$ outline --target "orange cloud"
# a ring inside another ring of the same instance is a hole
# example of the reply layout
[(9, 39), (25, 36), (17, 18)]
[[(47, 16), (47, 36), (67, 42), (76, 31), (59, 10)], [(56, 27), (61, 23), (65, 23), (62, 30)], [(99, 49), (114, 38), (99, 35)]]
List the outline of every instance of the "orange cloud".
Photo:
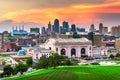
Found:
[(6, 19), (10, 19), (15, 21), (18, 22), (24, 21), (25, 22), (29, 22), (42, 23), (44, 25), (48, 23), (48, 21), (52, 21), (56, 18), (60, 19), (62, 21), (66, 20), (72, 23), (79, 24), (77, 25), (84, 24), (88, 24), (100, 22), (101, 20), (98, 16), (103, 13), (120, 13), (120, 0), (118, 0), (114, 2), (110, 0), (108, 0), (109, 2), (108, 4), (107, 2), (103, 4), (91, 5), (85, 4), (87, 5), (76, 5), (63, 8), (53, 8), (37, 9), (26, 10), (14, 12), (10, 12), (4, 15), (3, 16), (1, 20)]

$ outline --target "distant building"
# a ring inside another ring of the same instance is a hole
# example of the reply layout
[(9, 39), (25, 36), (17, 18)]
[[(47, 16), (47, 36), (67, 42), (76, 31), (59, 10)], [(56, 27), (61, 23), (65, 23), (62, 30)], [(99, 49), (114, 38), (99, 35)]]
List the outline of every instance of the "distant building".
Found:
[(102, 47), (115, 48), (115, 36), (104, 35), (102, 39)]
[(108, 32), (108, 27), (102, 27), (102, 34), (107, 34)]
[(116, 36), (120, 36), (120, 25), (118, 26), (113, 26), (111, 29), (111, 34), (115, 35)]
[(51, 35), (52, 29), (51, 22), (49, 22), (48, 26), (47, 31), (46, 31), (48, 35)]
[(69, 31), (69, 26), (68, 22), (64, 21), (63, 24), (63, 34), (64, 34)]
[(77, 28), (77, 31), (80, 32), (85, 32), (85, 28)]
[(24, 36), (28, 34), (28, 32), (24, 30), (24, 26), (23, 25), (21, 30), (20, 26), (18, 31), (17, 27), (17, 25), (15, 30), (13, 26), (13, 35), (20, 36)]
[(90, 32), (94, 32), (96, 30), (94, 26), (94, 24), (91, 24), (89, 31)]
[(92, 42), (93, 46), (101, 47), (102, 41), (102, 35), (100, 34), (94, 34), (93, 37), (93, 44)]
[(42, 31), (41, 32), (44, 37), (46, 35), (46, 31), (45, 27), (42, 27)]
[(99, 32), (102, 33), (103, 23), (100, 23), (99, 26)]
[(40, 33), (40, 28), (30, 28), (30, 32), (39, 33)]
[(116, 39), (115, 42), (115, 48), (119, 50), (120, 50), (120, 39)]
[(92, 56), (92, 42), (85, 38), (73, 39), (75, 38), (65, 39), (58, 38), (60, 39), (58, 39), (51, 38), (49, 39), (42, 45), (39, 47), (43, 47), (43, 48), (51, 50), (55, 52), (58, 52), (59, 55), (66, 56), (70, 58), (76, 58), (85, 57)]
[(59, 26), (59, 21), (60, 20), (56, 19), (54, 21), (54, 29), (55, 33), (59, 33), (59, 28), (60, 24)]
[(71, 26), (71, 32), (76, 32), (76, 26), (77, 25), (73, 24)]

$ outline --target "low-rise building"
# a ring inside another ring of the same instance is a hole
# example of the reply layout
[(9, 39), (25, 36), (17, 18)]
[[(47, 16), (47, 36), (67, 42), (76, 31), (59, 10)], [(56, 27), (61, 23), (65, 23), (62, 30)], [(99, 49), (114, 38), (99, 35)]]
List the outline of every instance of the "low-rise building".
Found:
[(42, 47), (46, 49), (53, 50), (51, 51), (58, 52), (59, 55), (66, 56), (70, 58), (75, 57), (79, 58), (82, 57), (92, 56), (93, 55), (92, 52), (92, 42), (86, 38), (72, 38), (66, 39), (58, 38), (60, 39), (51, 38), (49, 39), (42, 45), (39, 45)]

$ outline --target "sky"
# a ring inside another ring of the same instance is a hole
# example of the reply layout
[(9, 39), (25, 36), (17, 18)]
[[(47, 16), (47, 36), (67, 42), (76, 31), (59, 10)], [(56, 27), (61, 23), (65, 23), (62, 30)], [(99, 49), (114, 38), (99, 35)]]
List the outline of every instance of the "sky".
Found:
[(12, 26), (20, 26), (25, 25), (25, 28), (28, 29), (31, 27), (41, 27), (46, 26), (46, 28), (48, 23), (50, 20), (52, 24), (56, 18), (60, 20), (60, 21), (61, 26), (63, 21), (68, 21), (69, 23), (69, 25), (74, 24), (76, 24), (76, 26), (81, 27), (89, 28), (91, 24), (95, 24), (95, 27), (98, 28), (99, 23), (103, 22), (104, 26), (108, 26), (108, 27), (120, 25), (120, 0), (0, 0), (0, 28), (1, 28), (0, 32), (4, 30), (9, 30), (10, 32)]

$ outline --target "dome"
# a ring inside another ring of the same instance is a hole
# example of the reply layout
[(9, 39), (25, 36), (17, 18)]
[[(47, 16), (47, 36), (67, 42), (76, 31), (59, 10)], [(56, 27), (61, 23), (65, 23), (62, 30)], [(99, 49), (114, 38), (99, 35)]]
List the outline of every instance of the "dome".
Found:
[(26, 55), (26, 52), (23, 50), (19, 50), (18, 55), (22, 56)]

